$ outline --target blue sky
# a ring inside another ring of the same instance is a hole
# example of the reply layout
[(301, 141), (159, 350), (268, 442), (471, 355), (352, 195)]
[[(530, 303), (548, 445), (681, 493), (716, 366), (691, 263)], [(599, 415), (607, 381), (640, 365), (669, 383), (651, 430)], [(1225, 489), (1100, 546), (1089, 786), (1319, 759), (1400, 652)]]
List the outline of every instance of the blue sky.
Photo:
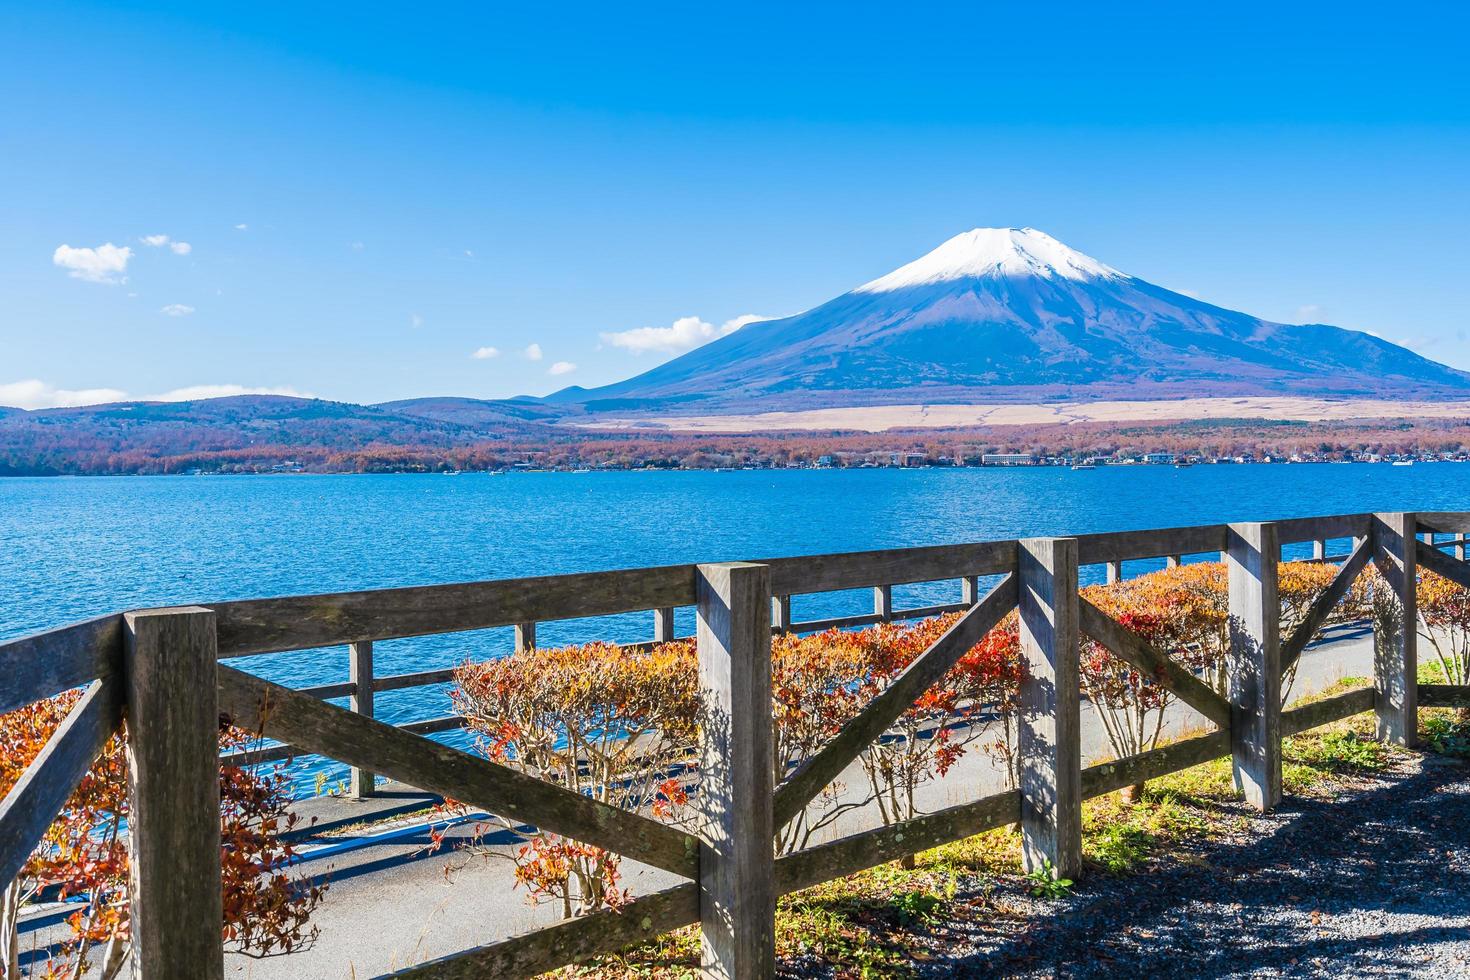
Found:
[(0, 404), (53, 405), (102, 391), (149, 397), (209, 386), (279, 389), (360, 402), (439, 394), (495, 397), (616, 381), (668, 358), (668, 350), (629, 350), (604, 336), (676, 324), (686, 343), (742, 316), (796, 313), (886, 272), (972, 226), (1032, 225), (1132, 275), (1275, 320), (1328, 322), (1370, 331), (1469, 369), (1470, 76), (1462, 46), (1470, 21), (1464, 5), (931, 4), (615, 5), (481, 5), (93, 4), (48, 2), (0, 7)]

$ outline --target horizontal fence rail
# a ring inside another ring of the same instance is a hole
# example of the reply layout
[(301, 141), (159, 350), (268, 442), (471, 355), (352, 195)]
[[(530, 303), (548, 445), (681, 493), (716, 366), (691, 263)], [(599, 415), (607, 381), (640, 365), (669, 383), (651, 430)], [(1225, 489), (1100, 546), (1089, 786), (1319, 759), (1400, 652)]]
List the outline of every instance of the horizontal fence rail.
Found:
[[(752, 977), (772, 974), (774, 897), (1001, 826), (1020, 824), (1026, 865), (1073, 877), (1081, 871), (1081, 801), (1219, 758), (1231, 757), (1238, 786), (1253, 805), (1269, 810), (1280, 798), (1281, 739), (1370, 710), (1387, 742), (1413, 743), (1418, 706), (1470, 707), (1470, 688), (1417, 683), (1415, 583), (1421, 567), (1470, 589), (1470, 566), (1464, 563), (1470, 511), (1417, 514), (1354, 514), (771, 559), (746, 563), (687, 565), (241, 601), (106, 616), (0, 644), (0, 711), (10, 711), (68, 690), (85, 689), (65, 721), (0, 806), (0, 883), (12, 878), (125, 715), (144, 765), (130, 782), (138, 901), (154, 902), (134, 924), (141, 975), (221, 977), (217, 854), (204, 831), (216, 824), (199, 751), (216, 747), (214, 720), (221, 717), (277, 743), (224, 756), (225, 765), (246, 765), (315, 753), (350, 766), (353, 795), (370, 795), (381, 776), (619, 853), (689, 880), (627, 904), (409, 968), (396, 977), (530, 976), (693, 923), (703, 930), (704, 968), (713, 975)], [(693, 606), (704, 715), (700, 727), (698, 825), (689, 833), (427, 738), (465, 725), (457, 714), (394, 726), (375, 719), (374, 694), (453, 682), (455, 667), (376, 676), (374, 643), (399, 638), (513, 626), (518, 651), (534, 647), (537, 623), (651, 611), (652, 639), (625, 645), (637, 649), (675, 639), (674, 610)], [(775, 857), (770, 842), (988, 632), (1014, 613), (1025, 663), (1019, 720), (1020, 787)], [(769, 702), (771, 633), (844, 629), (958, 613), (947, 630), (810, 757), (772, 786), (771, 737), (759, 705)], [(1122, 578), (1125, 561), (1176, 564), (1197, 555), (1219, 556), (1230, 572), (1229, 693), (1222, 694), (1078, 593), (1078, 568), (1103, 565), (1108, 582)], [(1198, 712), (1215, 730), (1127, 758), (1084, 766), (1080, 750), (1078, 663), (1081, 638), (1088, 636)], [(1377, 569), (1389, 600), (1375, 619), (1374, 684), (1284, 711), (1280, 703), (1281, 681), (1369, 566)], [(349, 680), (295, 690), (262, 680), (221, 660), (346, 645)], [(1303, 545), (1338, 570), (1287, 637), (1282, 635), (1276, 570), (1283, 545)], [(871, 588), (873, 612), (798, 622), (791, 617), (792, 596)], [(963, 601), (894, 609), (894, 586), (958, 580)], [(194, 684), (201, 669), (213, 669), (218, 685)], [(170, 739), (182, 739), (189, 751), (167, 752)], [(1345, 540), (1347, 551), (1329, 556), (1329, 543)]]

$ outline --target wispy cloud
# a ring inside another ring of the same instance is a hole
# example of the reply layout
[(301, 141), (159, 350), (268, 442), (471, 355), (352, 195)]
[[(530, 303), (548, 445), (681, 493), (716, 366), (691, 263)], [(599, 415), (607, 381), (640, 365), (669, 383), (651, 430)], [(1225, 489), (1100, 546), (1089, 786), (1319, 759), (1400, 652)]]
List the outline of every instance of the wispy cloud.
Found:
[(174, 240), (167, 234), (155, 234), (140, 237), (140, 241), (151, 247), (168, 247), (175, 255), (188, 255), (192, 250), (192, 245), (187, 242)]
[(348, 246), (351, 250), (359, 252), (363, 251), (365, 248), (364, 242), (360, 241), (352, 241)]
[(470, 356), (474, 359), (483, 360), (497, 358), (500, 354), (500, 350), (492, 346), (484, 346), (475, 350)]
[(1306, 304), (1297, 308), (1294, 314), (1294, 322), (1299, 323), (1320, 323), (1326, 312), (1324, 308), (1317, 304)]
[(116, 285), (126, 281), (125, 273), (129, 261), (133, 255), (131, 248), (117, 246), (109, 242), (95, 247), (74, 247), (64, 244), (57, 247), (53, 254), (53, 263), (57, 266), (66, 269), (70, 277), (90, 282)]
[(143, 400), (169, 402), (202, 400), (213, 398), (249, 395), (273, 395), (300, 398), (313, 398), (313, 395), (288, 386), (247, 386), (232, 384), (207, 384), (182, 387), (148, 397)]
[(421, 328), (424, 324), (424, 319), (419, 313), (412, 313), (410, 316), (410, 326), (415, 329)]
[(696, 316), (688, 316), (677, 319), (669, 327), (641, 327), (619, 332), (605, 332), (600, 335), (603, 342), (638, 354), (653, 352), (677, 354), (688, 351), (738, 330), (749, 323), (763, 321), (770, 317), (755, 315), (743, 315), (717, 325), (703, 320)]
[(238, 223), (233, 226), (235, 230), (240, 231), (247, 231), (249, 227), (248, 223)]
[(558, 361), (551, 365), (547, 372), (550, 376), (558, 376), (568, 374), (574, 372), (578, 367), (575, 363), (566, 361)]
[(175, 303), (166, 305), (161, 308), (160, 312), (171, 317), (180, 317), (187, 316), (195, 312), (195, 308), (190, 305)]
[(122, 400), (127, 397), (126, 392), (117, 389), (103, 388), (81, 389), (58, 389), (37, 379), (29, 379), (8, 383), (0, 383), (0, 406), (14, 407), (29, 410), (48, 408), (58, 408), (100, 404)]
[(136, 398), (124, 390), (108, 388), (72, 389), (57, 388), (38, 379), (29, 379), (8, 383), (0, 383), (0, 406), (21, 408), (28, 410), (87, 406), (134, 400), (173, 402), (246, 395), (273, 395), (306, 398), (315, 396), (288, 386), (250, 386), (234, 384), (194, 385)]
[(533, 361), (539, 361), (543, 359), (544, 355), (541, 346), (536, 343), (532, 343), (525, 348), (523, 353), (526, 359)]

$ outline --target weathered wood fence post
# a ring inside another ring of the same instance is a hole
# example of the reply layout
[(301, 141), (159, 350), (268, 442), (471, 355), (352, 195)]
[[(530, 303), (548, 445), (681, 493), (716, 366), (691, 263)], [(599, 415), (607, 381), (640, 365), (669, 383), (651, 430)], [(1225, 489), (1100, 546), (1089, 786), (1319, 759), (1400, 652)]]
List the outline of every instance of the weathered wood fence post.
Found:
[(771, 605), (771, 625), (777, 632), (784, 633), (789, 632), (792, 620), (791, 595), (772, 596)]
[(654, 610), (654, 641), (659, 643), (670, 642), (675, 639), (675, 610), (671, 608), (660, 608)]
[[(354, 689), (349, 698), (349, 709), (371, 718), (374, 713), (374, 680), (373, 645), (371, 641), (360, 641), (349, 645), (349, 680)], [(354, 766), (350, 771), (350, 793), (355, 798), (360, 799), (372, 796), (375, 791), (376, 782), (375, 773)]]
[(1417, 741), (1417, 561), (1415, 537), (1416, 515), (1412, 513), (1387, 513), (1374, 515), (1372, 531), (1376, 536), (1375, 560), (1385, 581), (1387, 593), (1374, 602), (1375, 633), (1374, 649), (1377, 731), (1380, 739), (1394, 744), (1410, 746)]
[(979, 577), (975, 576), (965, 576), (962, 580), (962, 603), (966, 606), (973, 606), (979, 602), (981, 597)]
[(775, 911), (773, 791), (774, 787), (769, 566), (746, 563), (698, 565), (697, 588), (699, 683), (704, 702), (701, 729), (699, 803), (703, 816), (699, 882), (703, 972), (706, 976), (734, 980), (769, 977), (774, 974), (774, 917)]
[(1123, 574), (1123, 563), (1120, 561), (1111, 561), (1106, 563), (1106, 567), (1105, 580), (1107, 584), (1114, 584), (1122, 580)]
[(127, 758), (128, 763), (130, 879), (134, 977), (149, 980), (184, 977), (215, 980), (223, 977), (221, 848), (219, 802), (219, 720), (216, 685), (217, 642), (215, 612), (196, 606), (125, 613)]
[(514, 652), (525, 652), (535, 648), (536, 644), (536, 622), (523, 622), (514, 625)]
[(1018, 542), (1019, 613), (1022, 651), (1027, 673), (1022, 683), (1019, 728), (1020, 777), (1024, 865), (1029, 872), (1050, 863), (1058, 877), (1076, 878), (1081, 870), (1081, 779), (1078, 566), (1077, 540), (1072, 538), (1034, 538)]
[(893, 617), (892, 585), (882, 585), (873, 587), (874, 615), (882, 622), (891, 622)]
[(1313, 559), (1320, 562), (1324, 560), (1327, 556), (1327, 542), (1324, 538), (1313, 539)]
[(1280, 547), (1277, 526), (1272, 523), (1230, 524), (1227, 548), (1229, 600), (1229, 662), (1232, 756), (1235, 785), (1249, 804), (1264, 812), (1274, 809), (1281, 800), (1281, 677), (1279, 576)]

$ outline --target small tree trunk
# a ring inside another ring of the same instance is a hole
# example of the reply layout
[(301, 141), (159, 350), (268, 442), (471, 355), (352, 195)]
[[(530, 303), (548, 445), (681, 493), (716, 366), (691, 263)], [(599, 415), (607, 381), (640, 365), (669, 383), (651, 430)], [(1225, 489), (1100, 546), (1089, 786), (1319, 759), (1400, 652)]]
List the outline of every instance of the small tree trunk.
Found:
[(905, 870), (914, 870), (916, 867), (916, 854), (908, 854), (899, 859), (899, 866)]
[(1136, 804), (1142, 801), (1144, 793), (1146, 787), (1146, 783), (1141, 782), (1136, 784), (1122, 788), (1119, 792), (1120, 797), (1123, 802), (1130, 804)]

